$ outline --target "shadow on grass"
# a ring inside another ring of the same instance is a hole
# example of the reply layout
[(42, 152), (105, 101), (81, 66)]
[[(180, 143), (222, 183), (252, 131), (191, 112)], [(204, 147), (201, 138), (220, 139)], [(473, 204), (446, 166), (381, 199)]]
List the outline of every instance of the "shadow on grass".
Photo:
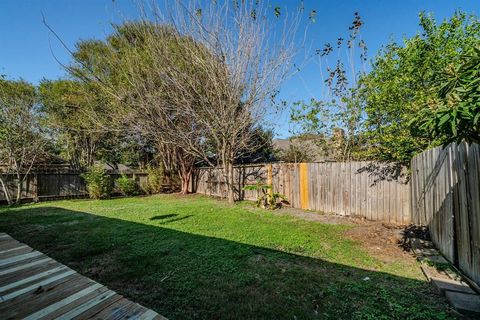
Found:
[(150, 218), (150, 220), (162, 220), (171, 218), (176, 217), (179, 215), (177, 214), (163, 214), (165, 215), (161, 215), (155, 216)]
[[(4, 212), (0, 215), (0, 229), (17, 239), (113, 289), (130, 299), (151, 308), (172, 319), (414, 319), (444, 319), (448, 317), (442, 300), (433, 292), (428, 283), (387, 274), (334, 263), (327, 261), (222, 239), (187, 233), (166, 228), (99, 216), (55, 207), (40, 207)], [(171, 218), (180, 219), (188, 216), (163, 215), (159, 220)]]

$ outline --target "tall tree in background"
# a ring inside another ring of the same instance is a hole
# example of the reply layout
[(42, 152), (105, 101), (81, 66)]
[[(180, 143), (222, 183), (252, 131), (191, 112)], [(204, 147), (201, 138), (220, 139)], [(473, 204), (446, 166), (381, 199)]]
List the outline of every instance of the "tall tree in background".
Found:
[[(113, 101), (110, 110), (110, 130), (123, 130), (138, 134), (145, 139), (152, 141), (158, 153), (166, 173), (176, 172), (182, 181), (181, 192), (187, 193), (196, 158), (191, 152), (185, 152), (191, 148), (200, 148), (199, 143), (203, 136), (191, 117), (187, 114), (181, 113), (179, 108), (167, 98), (167, 92), (176, 89), (168, 85), (164, 76), (168, 69), (176, 66), (192, 76), (198, 71), (191, 68), (188, 61), (178, 53), (186, 46), (195, 45), (192, 41), (182, 36), (180, 41), (173, 35), (175, 31), (170, 27), (143, 20), (145, 21), (129, 22), (115, 26), (115, 31), (103, 44), (102, 55), (95, 57), (97, 51), (93, 51), (88, 60), (101, 65), (92, 69), (86, 68), (79, 60), (71, 69), (72, 74), (79, 74), (86, 77), (93, 76), (95, 85), (101, 89), (105, 95)], [(177, 139), (176, 130), (190, 133), (189, 139)], [(89, 43), (83, 43), (78, 47), (86, 47)], [(196, 103), (193, 101), (183, 101), (183, 103)], [(164, 58), (168, 56), (171, 60)]]
[(43, 80), (39, 86), (39, 93), (41, 105), (41, 111), (46, 115), (45, 124), (52, 132), (52, 136), (55, 137), (57, 143), (60, 147), (62, 157), (69, 161), (72, 168), (77, 169), (87, 166), (93, 165), (95, 159), (95, 155), (100, 144), (105, 137), (105, 133), (97, 126), (97, 122), (91, 120), (86, 111), (90, 109), (92, 104), (99, 103), (98, 94), (92, 90), (91, 91), (85, 83), (71, 80), (61, 80), (51, 81)]
[[(181, 113), (178, 107), (166, 98), (168, 91), (176, 89), (168, 85), (164, 76), (168, 69), (174, 67), (181, 68), (183, 72), (192, 76), (198, 71), (190, 67), (189, 61), (179, 54), (183, 47), (197, 45), (189, 38), (175, 36), (173, 28), (146, 20), (141, 20), (114, 25), (114, 32), (104, 41), (90, 40), (78, 42), (72, 55), (74, 59), (72, 64), (65, 66), (72, 78), (82, 82), (82, 87), (89, 88), (92, 94), (102, 98), (103, 104), (84, 103), (82, 110), (87, 123), (92, 123), (93, 131), (103, 133), (102, 142), (110, 141), (119, 146), (118, 140), (122, 140), (121, 145), (136, 137), (137, 143), (146, 142), (156, 150), (166, 178), (177, 172), (182, 182), (182, 193), (187, 193), (196, 158), (191, 152), (186, 152), (186, 149), (199, 148), (199, 143), (204, 136), (188, 114)], [(111, 151), (107, 149), (97, 152), (107, 160), (116, 158)], [(189, 139), (178, 139), (175, 130), (189, 132)], [(196, 103), (191, 101), (183, 101), (183, 103)], [(164, 58), (169, 56), (170, 60)]]
[(114, 34), (94, 55), (82, 60), (78, 54), (74, 54), (75, 66), (69, 69), (72, 75), (96, 84), (119, 102), (115, 119), (126, 119), (130, 127), (149, 136), (177, 157), (172, 163), (183, 161), (178, 168), (185, 190), (195, 159), (199, 158), (210, 164), (223, 167), (229, 201), (234, 202), (235, 187), (233, 173), (233, 166), (236, 159), (258, 147), (251, 140), (268, 109), (268, 101), (275, 93), (279, 85), (292, 72), (293, 58), (300, 45), (295, 41), (299, 22), (299, 15), (288, 16), (281, 13), (281, 8), (269, 9), (268, 5), (258, 1), (226, 2), (212, 2), (202, 5), (197, 1), (184, 2), (171, 0), (167, 2), (165, 15), (157, 6), (145, 13), (145, 20), (119, 26)]
[(45, 115), (43, 125), (48, 128), (53, 139), (63, 158), (70, 162), (71, 167), (78, 170), (93, 165), (94, 161), (101, 161), (115, 168), (121, 163), (134, 167), (145, 166), (145, 159), (152, 158), (149, 155), (151, 147), (143, 137), (129, 130), (115, 130), (107, 129), (103, 119), (108, 115), (106, 105), (110, 104), (106, 96), (96, 87), (82, 81), (69, 79), (62, 79), (54, 81), (44, 80), (40, 82), (39, 89), (40, 110)]
[[(301, 134), (315, 135), (319, 137), (317, 144), (329, 152), (329, 156), (333, 156), (336, 160), (345, 161), (354, 159), (359, 148), (359, 138), (361, 127), (363, 105), (359, 94), (358, 81), (366, 73), (367, 47), (361, 36), (361, 29), (364, 23), (359, 13), (357, 11), (349, 28), (349, 35), (345, 38), (339, 37), (334, 44), (326, 43), (323, 48), (316, 50), (321, 79), (324, 84), (321, 101), (313, 98), (309, 102), (299, 101), (294, 104), (290, 120), (295, 124), (300, 126)], [(329, 137), (326, 146), (324, 137)]]
[(371, 72), (361, 80), (362, 92), (365, 99), (365, 132), (369, 146), (366, 156), (371, 159), (386, 161), (397, 161), (408, 165), (412, 156), (430, 146), (441, 144), (439, 137), (433, 136), (418, 123), (412, 121), (426, 105), (435, 106), (439, 105), (438, 86), (445, 81), (445, 70), (452, 64), (456, 65), (460, 62), (462, 54), (477, 45), (480, 34), (480, 22), (477, 17), (466, 15), (457, 11), (449, 20), (437, 23), (433, 17), (424, 13), (420, 14), (421, 33), (409, 39), (405, 39), (403, 45), (393, 42), (387, 45), (376, 57), (373, 63)]
[[(8, 203), (8, 204), (19, 203), (21, 199), (23, 185), (26, 179), (36, 162), (38, 162), (44, 153), (44, 148), (46, 144), (39, 122), (39, 117), (37, 100), (35, 87), (28, 83), (23, 81), (13, 81), (0, 78), (0, 183)], [(16, 196), (10, 195), (8, 174), (13, 174), (16, 179)]]
[(192, 140), (192, 134), (196, 136), (200, 134), (200, 142), (208, 141), (212, 148), (186, 148), (185, 150), (213, 165), (221, 166), (226, 184), (228, 202), (233, 202), (235, 198), (235, 188), (233, 166), (236, 160), (259, 146), (252, 143), (252, 138), (269, 109), (269, 100), (275, 93), (279, 85), (292, 73), (293, 61), (300, 44), (295, 41), (299, 23), (300, 12), (292, 15), (282, 14), (279, 6), (271, 11), (266, 3), (256, 1), (220, 2), (213, 1), (201, 6), (199, 1), (191, 1), (186, 4), (180, 1), (172, 1), (171, 12), (165, 15), (158, 9), (153, 12), (157, 24), (167, 24), (173, 26), (178, 42), (182, 42), (185, 36), (195, 41), (195, 45), (184, 46), (178, 55), (196, 72), (188, 73), (174, 61), (179, 57), (162, 55), (169, 67), (164, 74), (167, 86), (173, 90), (167, 90), (166, 103), (171, 103), (179, 112), (192, 118), (196, 127), (192, 130), (175, 130), (173, 140)]

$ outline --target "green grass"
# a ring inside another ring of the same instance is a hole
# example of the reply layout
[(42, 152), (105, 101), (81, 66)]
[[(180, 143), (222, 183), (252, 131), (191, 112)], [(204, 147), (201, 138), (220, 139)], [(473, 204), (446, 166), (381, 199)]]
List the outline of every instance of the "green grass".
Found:
[(369, 255), (360, 244), (346, 238), (343, 233), (354, 226), (309, 222), (289, 216), (280, 216), (270, 212), (256, 209), (244, 203), (233, 206), (221, 201), (199, 196), (160, 195), (150, 197), (128, 198), (99, 201), (80, 200), (52, 202), (0, 209), (0, 230), (64, 263), (126, 296), (172, 319), (442, 319), (449, 318), (444, 301), (434, 293), (423, 277), (417, 264), (409, 260), (385, 263)]

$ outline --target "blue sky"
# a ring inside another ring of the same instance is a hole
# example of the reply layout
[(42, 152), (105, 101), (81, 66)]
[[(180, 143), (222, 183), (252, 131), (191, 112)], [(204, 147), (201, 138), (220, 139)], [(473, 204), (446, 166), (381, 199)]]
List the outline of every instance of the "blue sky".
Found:
[[(45, 0), (0, 0), (0, 73), (10, 78), (22, 78), (36, 84), (43, 78), (54, 79), (64, 75), (63, 70), (55, 60), (52, 51), (60, 61), (69, 62), (69, 55), (50, 34), (42, 22), (42, 12), (47, 21), (71, 48), (78, 39), (103, 38), (110, 31), (110, 22), (121, 21), (123, 17), (135, 17), (136, 7), (135, 2), (127, 0)], [(360, 12), (365, 24), (361, 35), (368, 45), (370, 58), (383, 45), (391, 39), (400, 40), (405, 36), (411, 36), (418, 32), (418, 12), (423, 11), (432, 12), (438, 21), (450, 16), (458, 9), (477, 14), (480, 7), (480, 0), (382, 0), (344, 0), (340, 1), (304, 0), (306, 10), (316, 9), (317, 13), (316, 23), (310, 26), (308, 42), (312, 44), (312, 49), (321, 48), (325, 42), (334, 42), (340, 36), (345, 36), (356, 11)], [(281, 97), (289, 101), (319, 97), (322, 89), (318, 66), (309, 63), (300, 73), (283, 84), (281, 91)], [(288, 111), (273, 118), (278, 137), (289, 136)], [(283, 6), (298, 2), (294, 0), (282, 1), (269, 0), (271, 4)]]

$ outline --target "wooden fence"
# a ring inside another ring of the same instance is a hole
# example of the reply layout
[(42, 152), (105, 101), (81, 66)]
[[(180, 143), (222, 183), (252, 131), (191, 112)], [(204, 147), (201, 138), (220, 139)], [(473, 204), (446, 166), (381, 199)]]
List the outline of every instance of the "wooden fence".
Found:
[(467, 276), (480, 285), (480, 146), (475, 144), (470, 146), (464, 143), (458, 145), (452, 144), (445, 148), (439, 147), (423, 152), (412, 159), (412, 176), (411, 181), (412, 203), (412, 219), (415, 224), (422, 225), (428, 225), (433, 242), (439, 248), (446, 258), (463, 271)]
[[(47, 200), (71, 197), (86, 197), (88, 194), (86, 190), (86, 186), (84, 181), (80, 176), (79, 172), (42, 172), (38, 173), (33, 173), (29, 174), (23, 184), (22, 200), (26, 201), (39, 200)], [(16, 188), (17, 179), (14, 174), (3, 175), (5, 178), (7, 186), (12, 197), (16, 197)], [(137, 172), (133, 173), (125, 173), (130, 178), (134, 177), (139, 185), (146, 185), (147, 174), (142, 172)], [(120, 173), (110, 173), (110, 175), (114, 192), (118, 192), (115, 181), (120, 175)], [(0, 188), (0, 203), (6, 203), (6, 198), (2, 188)]]
[[(237, 199), (256, 200), (258, 191), (242, 191), (243, 186), (254, 184), (259, 180), (272, 184), (274, 191), (285, 195), (293, 207), (351, 216), (361, 216), (371, 220), (378, 220), (401, 224), (410, 224), (410, 189), (405, 176), (405, 169), (394, 165), (365, 162), (327, 162), (323, 163), (307, 163), (293, 164), (287, 163), (250, 165), (234, 167)], [(220, 168), (198, 168), (192, 187), (192, 191), (213, 196), (226, 197), (226, 185)]]

